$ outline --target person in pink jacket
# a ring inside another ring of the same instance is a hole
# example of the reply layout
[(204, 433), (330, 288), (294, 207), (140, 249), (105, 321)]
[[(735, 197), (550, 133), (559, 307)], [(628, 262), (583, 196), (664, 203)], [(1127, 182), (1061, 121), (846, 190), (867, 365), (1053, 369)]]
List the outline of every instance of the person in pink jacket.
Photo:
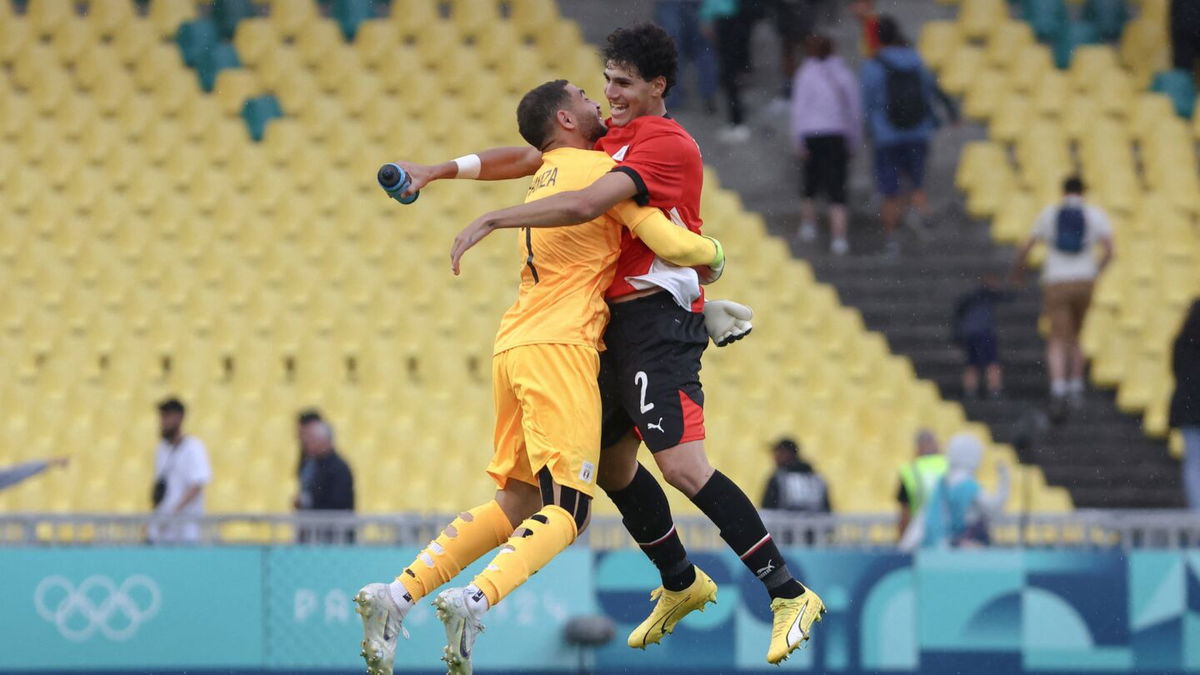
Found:
[(834, 53), (832, 40), (825, 35), (814, 35), (806, 41), (807, 58), (794, 76), (791, 121), (791, 135), (794, 146), (803, 163), (802, 214), (798, 237), (805, 242), (815, 241), (817, 234), (816, 198), (822, 194), (828, 199), (831, 231), (831, 251), (837, 255), (844, 255), (850, 250), (846, 236), (847, 224), (846, 191), (849, 157), (861, 142), (862, 110), (859, 88), (855, 75), (841, 58)]

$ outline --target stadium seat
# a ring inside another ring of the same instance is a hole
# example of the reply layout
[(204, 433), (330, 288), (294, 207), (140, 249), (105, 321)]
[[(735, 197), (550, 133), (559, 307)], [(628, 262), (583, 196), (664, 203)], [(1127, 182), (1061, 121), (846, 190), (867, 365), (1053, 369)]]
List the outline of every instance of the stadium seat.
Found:
[(177, 31), (176, 40), (182, 52), (184, 63), (191, 68), (198, 68), (205, 57), (216, 47), (218, 40), (218, 32), (215, 24), (210, 18), (192, 20), (179, 25)]
[(135, 17), (133, 3), (123, 2), (106, 2), (102, 0), (91, 0), (87, 5), (86, 17), (97, 35), (107, 38), (114, 38), (118, 36), (132, 25), (140, 22)]
[(1064, 0), (1021, 0), (1022, 15), (1031, 26), (1038, 40), (1048, 42), (1054, 39), (1064, 30), (1068, 20), (1068, 11)]
[(52, 36), (62, 25), (76, 16), (72, 0), (34, 0), (28, 4), (26, 12), (26, 19), (37, 36), (44, 38)]
[(240, 61), (249, 67), (255, 67), (275, 49), (279, 47), (279, 41), (272, 23), (267, 18), (254, 17), (244, 19), (238, 23), (237, 29), (233, 38), (233, 44), (236, 50)]
[(93, 43), (92, 35), (94, 31), (93, 26), (83, 19), (72, 15), (61, 20), (52, 36), (51, 45), (59, 61), (67, 65), (74, 65), (87, 48)]
[(307, 24), (319, 21), (316, 3), (304, 1), (284, 0), (271, 0), (269, 15), (271, 21), (280, 36), (286, 38), (295, 38)]
[(961, 0), (960, 8), (958, 14), (958, 22), (965, 36), (972, 39), (981, 39), (989, 36), (996, 27), (1005, 23), (1008, 18), (1008, 7), (1004, 0)]
[(282, 117), (283, 113), (279, 103), (273, 95), (265, 95), (246, 99), (240, 112), (246, 123), (251, 139), (257, 142), (262, 140), (267, 124), (273, 119)]
[(1096, 44), (1101, 41), (1100, 35), (1094, 25), (1086, 21), (1069, 21), (1055, 37), (1053, 42), (1055, 64), (1060, 69), (1065, 69), (1070, 66), (1074, 50), (1083, 45)]
[(539, 35), (552, 31), (558, 17), (558, 8), (554, 0), (512, 0), (509, 4), (510, 10), (509, 19), (517, 29), (522, 38), (531, 39)]
[(176, 35), (179, 28), (183, 23), (192, 19), (196, 16), (196, 3), (192, 0), (150, 0), (146, 19), (154, 29), (160, 39), (169, 38)]
[(1119, 38), (1125, 25), (1129, 18), (1129, 12), (1125, 0), (1086, 0), (1082, 12), (1082, 18), (1096, 26), (1097, 31), (1101, 39), (1107, 41), (1113, 41)]
[(373, 16), (374, 11), (373, 0), (333, 0), (331, 11), (332, 16), (337, 22), (346, 40), (351, 41), (355, 40), (359, 28), (362, 23)]
[(197, 73), (201, 89), (206, 92), (212, 92), (219, 72), (224, 69), (231, 68), (240, 68), (241, 64), (235, 48), (231, 44), (225, 43), (218, 43), (202, 56), (197, 67)]
[(219, 106), (221, 113), (228, 116), (235, 116), (242, 112), (246, 101), (260, 92), (257, 80), (250, 71), (240, 68), (229, 68), (219, 72), (214, 85), (213, 94)]
[[(226, 41), (232, 40), (236, 32), (238, 24), (243, 20), (252, 16), (254, 11), (250, 0), (213, 0), (211, 7), (211, 17), (216, 26), (219, 39)], [(311, 5), (313, 3), (303, 3)]]
[(131, 20), (121, 27), (112, 37), (111, 42), (113, 50), (122, 63), (126, 65), (131, 65), (137, 62), (142, 56), (160, 41), (153, 27), (149, 22), (142, 20)]
[(1196, 87), (1192, 74), (1182, 70), (1175, 69), (1159, 73), (1154, 77), (1151, 87), (1152, 92), (1164, 94), (1171, 99), (1176, 112), (1179, 116), (1187, 119), (1191, 118), (1195, 107), (1196, 93)]

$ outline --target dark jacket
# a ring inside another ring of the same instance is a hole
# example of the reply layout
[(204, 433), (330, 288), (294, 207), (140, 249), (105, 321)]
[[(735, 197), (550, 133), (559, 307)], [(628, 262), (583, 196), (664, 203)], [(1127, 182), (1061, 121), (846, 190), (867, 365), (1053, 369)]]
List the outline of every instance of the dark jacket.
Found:
[(829, 489), (823, 478), (816, 474), (808, 463), (797, 460), (786, 467), (778, 468), (768, 481), (762, 501), (762, 508), (814, 513), (826, 513), (830, 512)]
[(312, 462), (311, 477), (307, 467), (303, 464), (300, 471), (301, 483), (301, 491), (309, 498), (303, 508), (310, 510), (354, 510), (355, 506), (353, 479), (351, 469), (335, 450), (328, 454), (307, 462)]
[(1200, 426), (1200, 300), (1196, 300), (1193, 304), (1174, 344), (1172, 366), (1176, 386), (1170, 405), (1170, 427)]

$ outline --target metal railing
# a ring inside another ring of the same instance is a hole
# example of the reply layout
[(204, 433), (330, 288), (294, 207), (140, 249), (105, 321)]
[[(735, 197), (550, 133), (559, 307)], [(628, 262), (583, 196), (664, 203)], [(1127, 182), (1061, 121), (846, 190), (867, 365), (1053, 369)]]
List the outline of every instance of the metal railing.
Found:
[[(214, 545), (290, 545), (351, 544), (369, 546), (426, 544), (452, 519), (450, 515), (426, 514), (363, 515), (340, 513), (264, 514), (213, 514), (193, 519), (165, 518), (160, 516), (95, 513), (58, 514), (42, 513), (0, 513), (0, 546), (127, 546), (148, 544), (156, 527), (192, 525), (199, 535), (191, 544)], [(1080, 510), (1066, 514), (1038, 514), (1006, 515), (990, 523), (994, 547), (1161, 549), (1200, 548), (1200, 516), (1186, 511), (1126, 511)], [(783, 512), (764, 512), (766, 524), (779, 543), (818, 549), (894, 549), (897, 536), (895, 515), (800, 515)], [(595, 517), (582, 538), (585, 544), (600, 551), (628, 548), (634, 545), (618, 517)], [(721, 549), (725, 546), (714, 526), (701, 516), (678, 517), (675, 521), (688, 548), (696, 551)]]

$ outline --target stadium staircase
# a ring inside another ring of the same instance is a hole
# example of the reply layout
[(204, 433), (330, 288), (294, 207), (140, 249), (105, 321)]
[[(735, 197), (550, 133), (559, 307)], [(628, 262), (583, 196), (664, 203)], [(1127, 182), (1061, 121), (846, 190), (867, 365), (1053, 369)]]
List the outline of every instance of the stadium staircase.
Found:
[[(0, 510), (143, 512), (152, 480), (149, 452), (156, 437), (153, 402), (172, 392), (189, 403), (188, 429), (208, 443), (215, 472), (209, 511), (286, 512), (295, 490), (294, 412), (316, 404), (335, 422), (340, 446), (356, 470), (360, 511), (453, 511), (489, 492), (480, 468), (490, 452), (490, 348), (497, 318), (513, 297), (514, 242), (497, 236), (471, 251), (457, 280), (445, 268), (451, 235), (480, 212), (521, 201), (523, 185), (446, 182), (431, 187), (410, 207), (386, 199), (373, 180), (379, 162), (400, 157), (434, 160), (485, 146), (519, 144), (510, 113), (531, 84), (563, 75), (592, 91), (603, 89), (595, 52), (549, 0), (498, 2), (401, 0), (342, 15), (352, 4), (281, 0), (259, 4), (32, 0), (23, 14), (0, 1), (0, 348), (6, 368), (0, 382), (1, 464), (67, 452), (72, 467), (0, 492)], [(753, 493), (772, 469), (766, 445), (780, 434), (796, 435), (831, 484), (839, 512), (889, 512), (898, 468), (918, 427), (932, 427), (942, 438), (969, 429), (991, 444), (993, 458), (1012, 467), (1024, 506), (1041, 511), (1068, 511), (1071, 498), (965, 415), (926, 381), (800, 260), (710, 174), (702, 208), (711, 230), (746, 264), (727, 274), (713, 292), (774, 309), (789, 320), (762, 322), (753, 338), (705, 357), (710, 451), (719, 466)], [(670, 490), (675, 509), (694, 512), (687, 500)], [(995, 481), (990, 460), (983, 481)]]

